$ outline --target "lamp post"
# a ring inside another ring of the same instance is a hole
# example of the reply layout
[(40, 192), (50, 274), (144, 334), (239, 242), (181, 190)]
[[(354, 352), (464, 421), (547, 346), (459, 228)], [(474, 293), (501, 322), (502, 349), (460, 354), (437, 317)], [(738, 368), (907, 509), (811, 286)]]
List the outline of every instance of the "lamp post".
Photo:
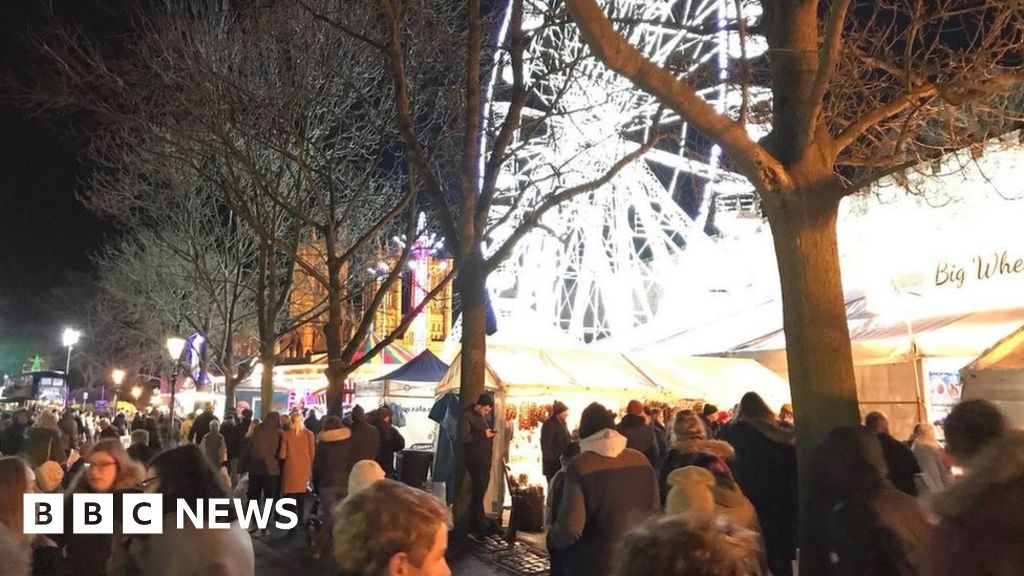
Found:
[[(114, 368), (111, 373), (111, 378), (116, 387), (120, 388), (126, 376), (125, 370)], [(101, 400), (105, 400), (105, 386), (101, 390)]]
[(63, 346), (67, 348), (64, 389), (65, 387), (64, 401), (66, 407), (70, 390), (69, 372), (70, 364), (70, 360), (73, 348), (78, 342), (81, 336), (81, 332), (71, 328), (65, 328), (62, 334), (62, 340)]
[(184, 339), (176, 337), (171, 337), (166, 339), (166, 347), (172, 362), (172, 367), (170, 383), (170, 404), (169, 433), (168, 440), (170, 446), (174, 444), (175, 395), (176, 385), (180, 363), (180, 359), (185, 347), (186, 343)]

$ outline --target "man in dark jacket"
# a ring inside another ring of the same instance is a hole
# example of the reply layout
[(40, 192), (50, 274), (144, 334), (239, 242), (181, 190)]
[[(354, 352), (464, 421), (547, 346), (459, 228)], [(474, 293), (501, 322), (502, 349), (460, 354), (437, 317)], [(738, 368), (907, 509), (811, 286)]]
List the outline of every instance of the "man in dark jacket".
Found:
[(643, 454), (627, 447), (627, 439), (614, 430), (614, 416), (600, 404), (594, 402), (582, 412), (580, 426), (580, 448), (582, 453), (566, 464), (562, 497), (547, 537), (548, 548), (556, 550), (565, 573), (571, 576), (606, 576), (612, 572), (617, 546), (627, 530), (645, 518), (660, 513), (660, 501), (657, 480), (653, 469)]
[(307, 416), (304, 422), (305, 428), (317, 435), (321, 430), (321, 420), (318, 416), (316, 409), (310, 408), (307, 413)]
[(0, 433), (0, 452), (6, 456), (12, 456), (17, 454), (21, 451), (25, 437), (25, 433), (29, 426), (30, 421), (29, 412), (24, 409), (19, 409), (14, 414), (12, 423)]
[(378, 454), (376, 459), (387, 476), (393, 478), (395, 474), (395, 453), (402, 451), (405, 447), (405, 440), (401, 433), (393, 426), (391, 410), (384, 405), (377, 410), (373, 419), (373, 425), (378, 429), (380, 440)]
[(627, 447), (642, 453), (647, 457), (652, 467), (657, 466), (661, 457), (658, 440), (654, 429), (649, 425), (644, 417), (644, 406), (640, 401), (632, 400), (627, 404), (627, 413), (621, 420), (616, 429), (622, 435), (627, 438)]
[(352, 452), (356, 462), (363, 460), (377, 460), (381, 441), (380, 434), (376, 427), (368, 423), (364, 409), (357, 404), (351, 411), (351, 433)]
[(471, 483), (470, 519), (470, 533), (476, 537), (486, 536), (486, 521), (483, 504), (490, 478), (490, 471), (495, 431), (489, 427), (486, 418), (493, 411), (494, 403), (491, 395), (484, 393), (479, 396), (475, 404), (462, 410), (459, 426), (460, 436), (459, 440), (464, 449), (466, 469)]
[(917, 496), (918, 492), (915, 481), (915, 476), (921, 473), (920, 466), (911, 449), (891, 436), (889, 432), (889, 423), (886, 416), (880, 412), (872, 412), (865, 416), (864, 425), (877, 434), (889, 472), (889, 479), (897, 489), (912, 496)]
[(213, 413), (213, 406), (209, 403), (204, 406), (204, 412), (195, 418), (195, 420), (188, 434), (188, 440), (193, 443), (200, 444), (203, 438), (210, 430), (210, 423), (217, 418)]
[(542, 451), (542, 459), (543, 473), (550, 484), (553, 477), (561, 468), (560, 457), (571, 442), (571, 437), (566, 424), (568, 413), (568, 407), (563, 403), (557, 400), (553, 403), (550, 417), (542, 424), (540, 439)]

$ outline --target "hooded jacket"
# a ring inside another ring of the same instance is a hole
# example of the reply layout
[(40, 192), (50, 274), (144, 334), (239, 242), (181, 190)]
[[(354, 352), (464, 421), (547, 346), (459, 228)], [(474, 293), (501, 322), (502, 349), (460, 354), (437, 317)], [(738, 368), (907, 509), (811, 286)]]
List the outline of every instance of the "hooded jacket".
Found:
[(614, 430), (604, 429), (581, 440), (581, 454), (567, 464), (562, 499), (558, 506), (557, 516), (548, 533), (548, 548), (562, 551), (562, 562), (568, 575), (605, 576), (612, 571), (616, 547), (627, 530), (647, 517), (658, 513), (660, 508), (656, 476), (646, 457), (640, 452), (626, 447), (628, 439)]
[(723, 441), (699, 438), (678, 440), (671, 448), (659, 470), (659, 484), (662, 504), (664, 504), (670, 487), (668, 477), (674, 471), (685, 466), (691, 465), (695, 456), (700, 453), (705, 452), (711, 453), (728, 463), (735, 457), (735, 451), (729, 443)]
[(314, 456), (312, 478), (314, 488), (319, 491), (330, 488), (340, 488), (347, 489), (350, 473), (356, 461), (352, 449), (351, 437), (353, 433), (347, 426), (326, 431), (320, 433)]
[(755, 510), (750, 502), (735, 483), (718, 481), (712, 472), (704, 468), (696, 466), (687, 466), (674, 470), (668, 477), (669, 490), (665, 510), (665, 514), (683, 514), (689, 512), (696, 513), (704, 517), (722, 516), (730, 520), (733, 524), (756, 532), (760, 531)]
[(351, 426), (351, 438), (354, 461), (369, 459), (370, 460), (376, 460), (380, 449), (380, 433), (376, 427), (368, 423), (366, 415), (362, 407), (356, 405), (351, 412), (352, 425)]
[(1024, 432), (1014, 431), (1001, 438), (992, 441), (964, 465), (969, 472), (932, 500), (932, 510), (942, 518), (931, 539), (926, 553), (924, 576), (1008, 576), (1024, 574), (1024, 464)]
[(485, 418), (475, 410), (475, 406), (468, 406), (462, 410), (461, 417), (465, 420), (464, 424), (460, 423), (461, 432), (460, 443), (464, 445), (467, 465), (490, 468), (493, 448), (493, 438), (487, 438), (486, 433), (488, 426)]

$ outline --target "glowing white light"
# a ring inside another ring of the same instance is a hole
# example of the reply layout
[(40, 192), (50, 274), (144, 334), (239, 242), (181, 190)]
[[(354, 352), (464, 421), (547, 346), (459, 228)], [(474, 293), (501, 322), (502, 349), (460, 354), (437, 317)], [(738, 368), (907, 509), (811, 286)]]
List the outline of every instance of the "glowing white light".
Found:
[(65, 328), (62, 334), (62, 342), (64, 347), (71, 347), (76, 345), (79, 341), (82, 334), (80, 331), (70, 328)]

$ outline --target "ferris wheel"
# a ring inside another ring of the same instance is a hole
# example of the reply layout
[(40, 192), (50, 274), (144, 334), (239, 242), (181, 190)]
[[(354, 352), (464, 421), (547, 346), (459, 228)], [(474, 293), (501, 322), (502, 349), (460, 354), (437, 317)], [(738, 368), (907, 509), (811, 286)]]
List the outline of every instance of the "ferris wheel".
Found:
[[(707, 313), (705, 295), (737, 289), (747, 281), (733, 274), (707, 274), (725, 258), (719, 244), (704, 231), (715, 200), (732, 199), (741, 210), (753, 192), (743, 178), (725, 168), (720, 150), (678, 118), (660, 108), (657, 102), (592, 58), (558, 2), (527, 0), (523, 24), (531, 39), (525, 60), (528, 75), (539, 83), (523, 116), (530, 134), (520, 133), (513, 159), (506, 163), (491, 220), (514, 222), (546, 195), (596, 179), (648, 138), (654, 120), (673, 136), (624, 168), (610, 183), (547, 212), (539, 227), (520, 241), (511, 257), (493, 274), (489, 284), (501, 331), (501, 318), (526, 319), (559, 329), (578, 344), (626, 336), (671, 308), (677, 314), (691, 303), (696, 313)], [(756, 57), (759, 47), (749, 45), (741, 52), (738, 32), (729, 30), (738, 17), (736, 3), (730, 0), (685, 0), (674, 2), (622, 0), (607, 4), (606, 12), (629, 40), (652, 60), (685, 75), (716, 111), (737, 115), (744, 96), (728, 82), (727, 71), (740, 56)], [(500, 119), (508, 104), (501, 99), (511, 81), (508, 58), (498, 55), (490, 88), (492, 117)], [(765, 99), (764, 93), (747, 93), (747, 106)], [(742, 15), (750, 23), (759, 15), (751, 11)], [(493, 235), (501, 245), (501, 227)], [(690, 215), (680, 207), (689, 203)]]

